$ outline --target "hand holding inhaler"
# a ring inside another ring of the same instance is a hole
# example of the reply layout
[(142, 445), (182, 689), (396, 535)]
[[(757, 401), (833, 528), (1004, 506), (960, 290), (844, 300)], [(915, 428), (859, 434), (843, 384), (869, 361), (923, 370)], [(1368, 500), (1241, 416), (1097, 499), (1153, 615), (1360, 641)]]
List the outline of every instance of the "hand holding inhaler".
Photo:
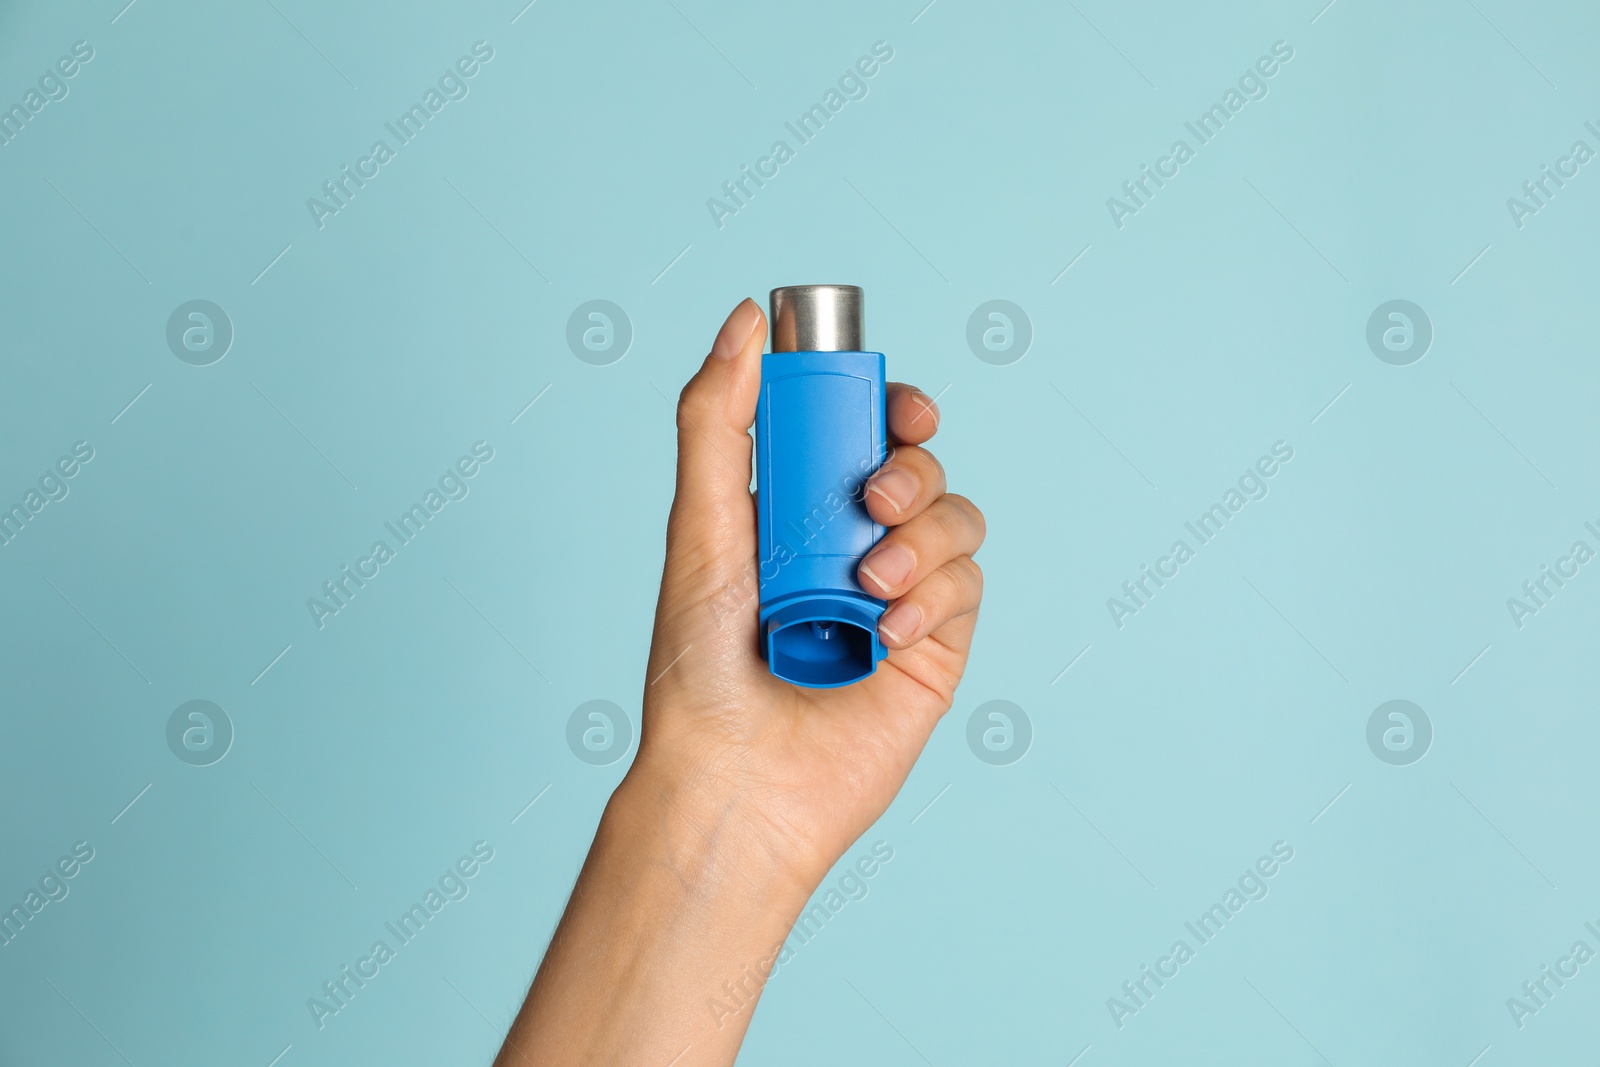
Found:
[[(668, 519), (665, 562), (646, 670), (639, 751), (607, 807), (568, 906), (498, 1063), (560, 1064), (676, 1062), (676, 1066), (732, 1064), (760, 991), (795, 920), (829, 870), (888, 807), (955, 694), (976, 625), (983, 578), (972, 558), (984, 538), (984, 517), (967, 498), (946, 492), (944, 468), (922, 445), (938, 430), (940, 411), (925, 393), (884, 379), (884, 356), (862, 351), (860, 290), (845, 286), (808, 286), (774, 291), (774, 352), (763, 357), (768, 319), (748, 298), (732, 311), (678, 402), (676, 492)], [(705, 1005), (733, 979), (745, 993), (733, 1016), (710, 1017)], [(752, 459), (759, 454), (756, 495), (751, 492)]]

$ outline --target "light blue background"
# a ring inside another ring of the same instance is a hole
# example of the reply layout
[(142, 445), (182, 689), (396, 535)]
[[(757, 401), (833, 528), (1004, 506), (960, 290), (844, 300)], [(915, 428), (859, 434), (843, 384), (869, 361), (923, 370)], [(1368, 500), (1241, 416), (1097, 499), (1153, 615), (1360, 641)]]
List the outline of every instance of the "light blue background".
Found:
[[(849, 281), (867, 289), (870, 345), (889, 354), (891, 376), (939, 394), (949, 483), (985, 508), (987, 597), (968, 679), (896, 803), (850, 855), (887, 840), (896, 857), (770, 984), (740, 1062), (752, 1064), (1550, 1064), (1593, 1050), (1600, 1013), (1600, 963), (1591, 963), (1519, 1031), (1504, 1003), (1600, 919), (1594, 653), (1600, 574), (1589, 566), (1520, 630), (1505, 603), (1599, 519), (1594, 253), (1600, 182), (1592, 163), (1520, 230), (1504, 203), (1600, 119), (1599, 15), (1588, 5), (1485, 0), (1144, 5), (938, 2), (741, 5), (692, 0), (345, 5), (97, 0), (0, 8), (0, 104), (10, 106), (78, 39), (96, 56), (0, 155), (0, 503), (10, 506), (78, 439), (97, 455), (1, 554), (0, 902), (10, 904), (79, 839), (97, 856), (0, 954), (0, 1060), (7, 1064), (487, 1064), (518, 1005), (624, 761), (596, 769), (567, 750), (566, 717), (591, 698), (637, 713), (672, 480), (674, 398), (736, 300), (793, 282)], [(478, 839), (496, 850), (471, 887), (320, 1031), (304, 1004)], [(496, 459), (320, 632), (304, 604), (479, 439)], [(304, 204), (479, 39), (495, 59), (322, 230)], [(1123, 629), (1104, 604), (1279, 439), (1295, 459)], [(1279, 839), (1295, 859), (1122, 1030), (1105, 1005)], [(895, 57), (739, 214), (717, 229), (705, 204), (880, 39)], [(1121, 230), (1105, 202), (1281, 39), (1295, 58)], [(221, 763), (191, 768), (166, 748), (167, 715), (196, 697), (225, 707), (237, 736)], [(166, 348), (167, 316), (195, 297), (221, 304), (237, 334), (224, 360), (194, 368)], [(596, 297), (626, 308), (636, 339), (620, 363), (591, 367), (566, 348), (567, 315)], [(1366, 318), (1391, 298), (1423, 306), (1436, 334), (1420, 363), (1390, 367), (1366, 347)], [(1423, 706), (1436, 734), (1421, 762), (1391, 767), (1367, 749), (1367, 716), (1394, 697)], [(1024, 307), (1036, 336), (1020, 363), (990, 366), (966, 347), (968, 314), (996, 297)], [(1025, 708), (1035, 737), (1020, 763), (990, 767), (966, 747), (966, 717), (992, 698)]]

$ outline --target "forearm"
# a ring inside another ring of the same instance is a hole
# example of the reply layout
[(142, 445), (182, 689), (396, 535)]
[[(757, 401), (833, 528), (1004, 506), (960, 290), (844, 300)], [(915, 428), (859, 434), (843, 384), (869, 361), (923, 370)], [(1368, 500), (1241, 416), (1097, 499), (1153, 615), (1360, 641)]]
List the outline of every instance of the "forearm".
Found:
[(496, 1067), (558, 1067), (569, 1064), (723, 1065), (733, 1063), (767, 974), (811, 888), (788, 872), (750, 838), (732, 801), (670, 783), (636, 766), (614, 794), (523, 1009), (511, 1030)]

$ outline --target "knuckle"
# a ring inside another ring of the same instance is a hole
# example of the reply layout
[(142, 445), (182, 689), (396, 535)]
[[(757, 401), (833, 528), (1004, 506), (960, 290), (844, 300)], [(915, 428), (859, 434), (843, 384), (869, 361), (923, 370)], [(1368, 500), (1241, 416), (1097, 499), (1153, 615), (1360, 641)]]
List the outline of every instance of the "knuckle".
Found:
[(941, 566), (917, 583), (922, 591), (923, 602), (942, 615), (954, 603), (957, 590), (954, 577), (947, 566)]
[(953, 561), (935, 572), (936, 588), (936, 600), (948, 610), (963, 601), (967, 583), (967, 576), (961, 568), (955, 565), (957, 561)]
[(968, 586), (974, 599), (981, 599), (984, 586), (984, 578), (981, 566), (969, 556), (964, 556), (958, 561), (966, 575)]
[(705, 426), (710, 413), (711, 399), (707, 392), (696, 379), (691, 379), (680, 392), (676, 410), (676, 423), (680, 431), (697, 429)]
[(960, 494), (950, 493), (945, 496), (960, 514), (963, 520), (975, 533), (977, 543), (981, 544), (986, 536), (986, 521), (980, 509), (968, 498)]
[(971, 610), (982, 600), (983, 578), (981, 570), (969, 556), (962, 556), (951, 560), (928, 577), (925, 584), (928, 601), (940, 612), (952, 616)]
[(966, 576), (968, 598), (973, 606), (978, 606), (978, 602), (984, 598), (984, 570), (969, 554), (962, 558), (966, 561)]
[(930, 508), (928, 514), (937, 526), (937, 535), (947, 543), (959, 543), (966, 540), (965, 534), (969, 527), (968, 516), (956, 501), (947, 494), (940, 499), (939, 506)]

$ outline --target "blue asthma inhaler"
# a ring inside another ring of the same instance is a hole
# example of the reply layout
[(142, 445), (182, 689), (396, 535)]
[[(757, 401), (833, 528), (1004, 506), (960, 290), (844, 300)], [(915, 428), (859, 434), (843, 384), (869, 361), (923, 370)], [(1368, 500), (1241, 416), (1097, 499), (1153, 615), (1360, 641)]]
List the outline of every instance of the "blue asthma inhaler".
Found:
[(771, 353), (764, 355), (755, 425), (758, 540), (760, 650), (773, 675), (797, 685), (822, 689), (848, 685), (870, 676), (887, 653), (876, 629), (887, 602), (865, 592), (855, 577), (859, 563), (885, 532), (868, 514), (864, 501), (864, 483), (887, 458), (885, 357), (880, 353), (862, 351), (864, 324), (862, 289), (845, 285), (805, 285), (773, 289), (770, 296)]

